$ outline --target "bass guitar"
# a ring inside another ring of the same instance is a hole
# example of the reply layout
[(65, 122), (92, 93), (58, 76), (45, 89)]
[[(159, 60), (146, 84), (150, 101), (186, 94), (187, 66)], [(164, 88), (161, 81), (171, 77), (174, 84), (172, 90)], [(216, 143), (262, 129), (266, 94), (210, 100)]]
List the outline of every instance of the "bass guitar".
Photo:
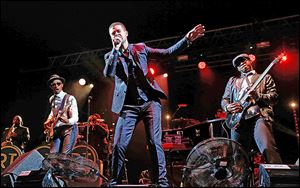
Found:
[(245, 111), (250, 107), (252, 103), (250, 99), (249, 101), (250, 93), (251, 93), (255, 90), (260, 83), (270, 70), (276, 63), (281, 62), (284, 56), (285, 56), (284, 53), (281, 53), (280, 55), (273, 60), (265, 70), (258, 78), (253, 84), (245, 93), (238, 102), (241, 105), (242, 109), (240, 112), (231, 113), (227, 112), (225, 121), (227, 125), (227, 127), (231, 129), (235, 129), (239, 124), (240, 121), (243, 116)]

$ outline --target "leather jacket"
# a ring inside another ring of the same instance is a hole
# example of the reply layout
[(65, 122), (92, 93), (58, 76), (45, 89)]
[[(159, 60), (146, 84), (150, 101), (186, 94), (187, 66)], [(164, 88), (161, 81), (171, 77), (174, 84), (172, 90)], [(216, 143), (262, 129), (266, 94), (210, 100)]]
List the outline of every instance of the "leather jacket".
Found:
[[(278, 94), (277, 92), (275, 83), (272, 77), (268, 74), (267, 74), (256, 88), (257, 94), (256, 104), (258, 105), (261, 116), (267, 121), (269, 121), (273, 122), (274, 120), (274, 116), (273, 107), (276, 103), (278, 99)], [(231, 103), (239, 101), (238, 100), (238, 95), (239, 91), (238, 82), (242, 79), (239, 77), (233, 77), (235, 76), (231, 77), (227, 83), (221, 102), (221, 106), (224, 111), (227, 111), (226, 106)], [(254, 83), (256, 79), (257, 80), (260, 75), (261, 74), (254, 74), (252, 78), (251, 79), (251, 83)]]

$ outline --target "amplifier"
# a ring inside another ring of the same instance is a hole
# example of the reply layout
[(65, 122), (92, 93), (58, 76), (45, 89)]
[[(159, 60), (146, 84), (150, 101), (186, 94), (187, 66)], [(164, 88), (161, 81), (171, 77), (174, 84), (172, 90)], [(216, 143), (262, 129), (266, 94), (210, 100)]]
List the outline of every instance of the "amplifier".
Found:
[(259, 169), (260, 173), (259, 176), (260, 187), (299, 187), (299, 167), (298, 165), (278, 164), (260, 164)]

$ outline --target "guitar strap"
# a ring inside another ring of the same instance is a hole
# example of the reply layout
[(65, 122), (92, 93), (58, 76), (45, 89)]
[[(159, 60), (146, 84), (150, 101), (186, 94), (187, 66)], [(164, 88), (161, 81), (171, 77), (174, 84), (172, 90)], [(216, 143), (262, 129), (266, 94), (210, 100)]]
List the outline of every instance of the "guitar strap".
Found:
[(248, 88), (249, 90), (252, 85), (249, 80), (248, 76), (246, 76), (244, 77), (246, 81), (248, 86), (247, 85), (247, 90)]
[(65, 106), (65, 104), (68, 99), (70, 95), (68, 94), (66, 94), (63, 99), (59, 109), (58, 111), (62, 111), (62, 110)]
[[(55, 118), (57, 116), (60, 111), (62, 111), (62, 110), (64, 107), (66, 102), (70, 96), (69, 94), (66, 94), (63, 99), (59, 108), (58, 109), (57, 111), (56, 109)], [(53, 100), (50, 102), (54, 102), (54, 97)]]

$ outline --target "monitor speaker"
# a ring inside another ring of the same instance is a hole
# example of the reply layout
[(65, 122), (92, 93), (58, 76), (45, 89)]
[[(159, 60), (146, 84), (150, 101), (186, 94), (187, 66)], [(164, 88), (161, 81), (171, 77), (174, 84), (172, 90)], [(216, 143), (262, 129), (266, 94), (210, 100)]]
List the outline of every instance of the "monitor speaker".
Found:
[(299, 187), (299, 166), (297, 165), (277, 164), (260, 164), (259, 169), (260, 172), (259, 177), (260, 186), (263, 187)]
[(26, 171), (32, 171), (41, 169), (42, 165), (42, 160), (43, 162), (44, 158), (37, 150), (32, 150), (32, 151), (25, 153), (20, 156), (10, 165), (1, 173), (1, 187), (4, 186), (9, 186), (13, 187), (16, 179), (20, 174)]
[(38, 170), (30, 171), (27, 173), (23, 173), (19, 175), (16, 179), (15, 184), (14, 182), (14, 187), (65, 187), (65, 181), (64, 181), (61, 179), (60, 179), (53, 174), (51, 169), (47, 170), (48, 171), (42, 169)]

